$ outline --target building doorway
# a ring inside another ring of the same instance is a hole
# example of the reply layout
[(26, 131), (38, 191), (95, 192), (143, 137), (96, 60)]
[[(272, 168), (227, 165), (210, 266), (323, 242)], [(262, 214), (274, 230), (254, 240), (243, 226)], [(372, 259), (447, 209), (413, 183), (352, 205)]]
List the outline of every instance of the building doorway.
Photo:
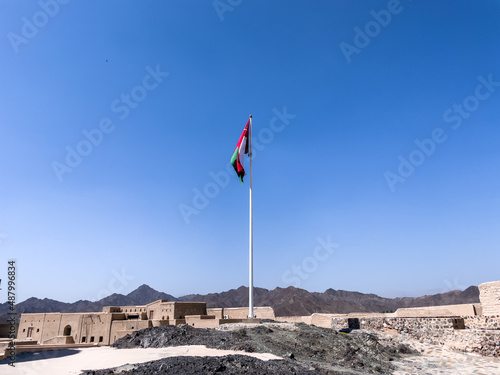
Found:
[(68, 325), (64, 328), (63, 335), (66, 336), (71, 336), (71, 327), (72, 326)]

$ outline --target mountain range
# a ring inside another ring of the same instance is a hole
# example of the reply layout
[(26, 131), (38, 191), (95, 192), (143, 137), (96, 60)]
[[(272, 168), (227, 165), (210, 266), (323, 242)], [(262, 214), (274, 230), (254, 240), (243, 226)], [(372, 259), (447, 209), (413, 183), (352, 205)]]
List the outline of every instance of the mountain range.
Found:
[[(327, 289), (324, 293), (312, 292), (290, 286), (286, 288), (276, 288), (272, 290), (261, 288), (254, 288), (254, 306), (270, 306), (274, 308), (276, 316), (288, 316), (309, 315), (313, 313), (337, 313), (394, 311), (399, 308), (408, 307), (434, 306), (456, 304), (479, 303), (479, 291), (476, 286), (472, 286), (462, 291), (457, 290), (438, 294), (419, 297), (386, 298), (373, 294), (367, 294), (341, 290)], [(66, 303), (46, 298), (42, 299), (32, 297), (16, 305), (16, 311), (19, 319), (19, 313), (62, 312), (96, 312), (101, 311), (103, 306), (145, 305), (159, 299), (171, 301), (200, 302), (206, 302), (208, 307), (239, 307), (248, 305), (248, 288), (243, 286), (220, 293), (212, 293), (204, 295), (194, 294), (178, 297), (157, 291), (145, 284), (126, 295), (113, 294), (98, 301), (93, 302), (85, 300), (80, 300), (73, 303)], [(7, 318), (9, 303), (0, 304), (0, 323)]]

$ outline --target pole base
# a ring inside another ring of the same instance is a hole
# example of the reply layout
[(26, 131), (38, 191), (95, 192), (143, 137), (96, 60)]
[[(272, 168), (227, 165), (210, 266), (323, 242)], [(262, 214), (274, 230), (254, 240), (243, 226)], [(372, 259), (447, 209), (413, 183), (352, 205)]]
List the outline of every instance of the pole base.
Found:
[(251, 323), (256, 324), (260, 323), (260, 319), (253, 317), (249, 317), (245, 319), (242, 319), (242, 323)]

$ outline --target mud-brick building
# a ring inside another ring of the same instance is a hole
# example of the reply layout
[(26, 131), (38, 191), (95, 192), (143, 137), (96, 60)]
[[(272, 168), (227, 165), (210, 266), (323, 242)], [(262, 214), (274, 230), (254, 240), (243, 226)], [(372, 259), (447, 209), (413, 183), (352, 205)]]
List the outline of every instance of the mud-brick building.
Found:
[(186, 316), (207, 316), (206, 302), (169, 302), (165, 300), (158, 300), (144, 306), (104, 307), (102, 312), (90, 313), (38, 313), (22, 314), (21, 317), (17, 336), (19, 340), (32, 340), (40, 344), (51, 344), (55, 345), (89, 343), (104, 345), (110, 345), (119, 338), (138, 330), (154, 326), (186, 324)]

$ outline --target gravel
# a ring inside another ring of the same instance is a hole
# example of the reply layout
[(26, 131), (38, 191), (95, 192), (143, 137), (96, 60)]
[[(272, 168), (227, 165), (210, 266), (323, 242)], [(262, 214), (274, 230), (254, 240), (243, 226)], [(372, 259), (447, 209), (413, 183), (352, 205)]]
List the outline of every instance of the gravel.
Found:
[(263, 325), (234, 327), (230, 331), (195, 328), (187, 325), (154, 327), (135, 332), (116, 341), (112, 346), (118, 348), (155, 348), (185, 345), (204, 345), (209, 348), (232, 350), (241, 350), (247, 352), (272, 353), (285, 359), (265, 361), (247, 356), (235, 355), (219, 357), (173, 357), (124, 368), (82, 372), (86, 375), (137, 374), (213, 374), (217, 373), (240, 374), (246, 373), (263, 374), (391, 374), (395, 368), (391, 362), (408, 354), (415, 355), (414, 351), (405, 345), (388, 342), (381, 343), (376, 335), (357, 330), (345, 335), (334, 330), (299, 323), (286, 326), (267, 324)]

